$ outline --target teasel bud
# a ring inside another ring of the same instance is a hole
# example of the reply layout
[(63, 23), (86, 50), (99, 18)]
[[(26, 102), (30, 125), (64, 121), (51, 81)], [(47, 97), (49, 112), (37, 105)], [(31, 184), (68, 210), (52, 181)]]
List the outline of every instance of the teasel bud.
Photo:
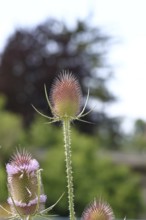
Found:
[(30, 154), (27, 151), (23, 150), (21, 151), (17, 151), (12, 158), (10, 162), (6, 165), (6, 169), (8, 177), (8, 187), (9, 195), (8, 202), (11, 208), (13, 214), (19, 216), (23, 219), (22, 217), (28, 216), (32, 216), (39, 213), (39, 211), (43, 209), (46, 199), (46, 195), (43, 194), (43, 188), (40, 173), (39, 164), (37, 160), (32, 158)]
[(66, 71), (64, 71), (56, 80), (53, 85), (51, 91), (50, 99), (52, 108), (52, 112), (56, 117), (63, 118), (63, 117), (74, 118), (79, 113), (81, 104), (81, 97), (82, 97), (81, 93), (81, 89), (79, 84), (76, 78), (70, 73)]
[(112, 220), (114, 219), (114, 215), (112, 209), (108, 203), (107, 205), (107, 203), (100, 200), (101, 201), (94, 200), (94, 202), (87, 206), (84, 211), (82, 215), (82, 220)]

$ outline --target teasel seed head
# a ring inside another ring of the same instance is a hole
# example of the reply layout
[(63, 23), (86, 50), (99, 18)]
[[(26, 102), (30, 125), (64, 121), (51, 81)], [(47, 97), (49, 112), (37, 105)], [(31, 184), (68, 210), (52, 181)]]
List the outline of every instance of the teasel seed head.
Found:
[(8, 177), (7, 176), (8, 182), (8, 189), (10, 197), (8, 198), (8, 202), (11, 208), (14, 215), (26, 216), (30, 216), (33, 215), (43, 209), (46, 199), (46, 195), (43, 194), (43, 188), (40, 173), (39, 164), (37, 160), (32, 158), (31, 155), (24, 150), (21, 150), (16, 152), (9, 163), (6, 165), (6, 169)]
[(94, 202), (87, 206), (84, 211), (82, 215), (82, 220), (114, 220), (114, 215), (112, 209), (108, 203), (107, 205), (107, 203), (100, 200), (99, 201), (95, 200), (94, 201)]
[(66, 71), (64, 71), (56, 80), (54, 83), (54, 85), (52, 86), (50, 99), (52, 107), (52, 110), (55, 117), (63, 118), (64, 117), (74, 118), (79, 113), (81, 104), (81, 97), (82, 97), (81, 93), (81, 89), (79, 84), (76, 78), (70, 73)]

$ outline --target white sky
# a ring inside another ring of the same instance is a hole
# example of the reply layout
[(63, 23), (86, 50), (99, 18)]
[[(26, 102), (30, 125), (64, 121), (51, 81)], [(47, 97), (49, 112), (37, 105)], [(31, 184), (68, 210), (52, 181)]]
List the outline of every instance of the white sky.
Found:
[(101, 26), (106, 32), (119, 39), (119, 43), (111, 49), (109, 58), (113, 66), (115, 74), (114, 80), (110, 83), (110, 87), (115, 95), (119, 98), (119, 101), (110, 107), (110, 114), (114, 116), (119, 115), (125, 117), (125, 128), (130, 126), (131, 121), (139, 117), (146, 120), (146, 105), (145, 101), (146, 87), (146, 16), (146, 0), (73, 0), (75, 1), (67, 0), (12, 0), (0, 0), (0, 51), (2, 51), (7, 38), (14, 32), (17, 27), (31, 27), (38, 24), (51, 16), (64, 21), (68, 24), (75, 24), (76, 18), (87, 18), (90, 13), (94, 13), (90, 21), (97, 27)]

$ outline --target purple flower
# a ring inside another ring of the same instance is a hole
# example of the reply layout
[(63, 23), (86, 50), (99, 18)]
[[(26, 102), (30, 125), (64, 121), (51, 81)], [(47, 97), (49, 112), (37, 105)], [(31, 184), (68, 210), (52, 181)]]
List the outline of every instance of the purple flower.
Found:
[(40, 174), (39, 165), (38, 161), (32, 158), (31, 155), (24, 150), (20, 151), (17, 151), (15, 155), (12, 158), (10, 162), (6, 165), (6, 169), (8, 176), (8, 188), (10, 197), (8, 198), (8, 202), (11, 207), (13, 213), (22, 216), (28, 216), (33, 215), (42, 210), (44, 205), (46, 201), (46, 195), (43, 194), (43, 188)]

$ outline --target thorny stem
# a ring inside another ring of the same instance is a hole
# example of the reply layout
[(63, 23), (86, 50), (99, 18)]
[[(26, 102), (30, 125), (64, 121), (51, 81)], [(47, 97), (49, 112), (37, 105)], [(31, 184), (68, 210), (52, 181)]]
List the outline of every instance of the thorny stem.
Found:
[(66, 117), (63, 120), (63, 125), (64, 141), (65, 152), (66, 168), (67, 178), (68, 196), (69, 208), (70, 216), (70, 220), (74, 220), (76, 219), (75, 216), (74, 205), (74, 201), (73, 184), (72, 168), (71, 155), (71, 145), (70, 128), (70, 119)]

